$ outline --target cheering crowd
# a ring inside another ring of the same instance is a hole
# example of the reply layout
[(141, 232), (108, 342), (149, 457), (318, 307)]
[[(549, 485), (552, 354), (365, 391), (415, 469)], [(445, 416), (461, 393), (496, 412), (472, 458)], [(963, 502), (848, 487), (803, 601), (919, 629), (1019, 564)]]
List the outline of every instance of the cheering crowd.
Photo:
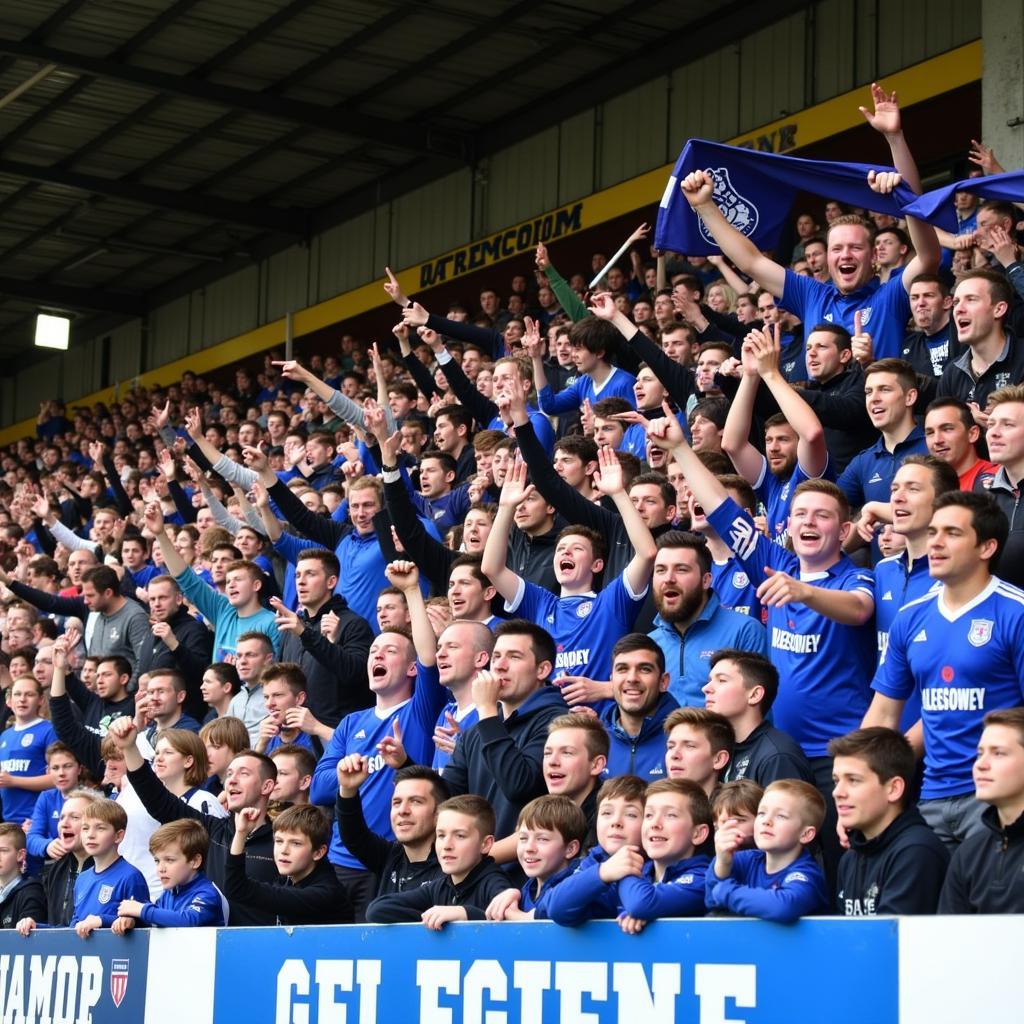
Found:
[[(541, 244), (534, 273), (434, 313), (388, 272), (384, 290), (397, 309), (393, 337), (370, 345), (349, 335), (305, 366), (269, 353), (259, 373), (238, 368), (232, 381), (183, 377), (89, 409), (44, 402), (36, 433), (0, 453), (0, 680), (7, 695), (0, 746), (0, 926), (21, 932), (72, 925), (83, 938), (98, 928), (375, 922), (549, 919), (567, 926), (609, 917), (633, 935), (655, 918), (737, 913), (785, 923), (810, 914), (1004, 913), (1024, 911), (1024, 532), (1019, 485), (1024, 475), (1024, 275), (1013, 204), (957, 193), (957, 234), (830, 201), (794, 213), (793, 249), (763, 253), (720, 210), (711, 173), (694, 170), (677, 184), (721, 256), (649, 251), (643, 224), (619, 264), (596, 252), (586, 273), (563, 276)], [(891, 147), (892, 167), (868, 175), (874, 194), (921, 186), (894, 97), (875, 86), (865, 117)], [(1001, 171), (993, 152), (975, 141), (969, 157), (985, 175)]]

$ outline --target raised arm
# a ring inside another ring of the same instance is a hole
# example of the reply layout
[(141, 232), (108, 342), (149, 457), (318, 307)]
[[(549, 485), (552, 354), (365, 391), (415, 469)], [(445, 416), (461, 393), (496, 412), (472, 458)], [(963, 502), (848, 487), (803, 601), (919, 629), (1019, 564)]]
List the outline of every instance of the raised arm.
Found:
[[(869, 124), (883, 135), (889, 145), (894, 166), (905, 183), (916, 193), (922, 193), (922, 186), (917, 166), (903, 133), (899, 106), (895, 92), (889, 94), (874, 82), (871, 87), (873, 112), (863, 106), (859, 108)], [(941, 248), (935, 231), (929, 224), (908, 216), (906, 220), (909, 235), (916, 254), (904, 269), (902, 281), (908, 294), (914, 278), (923, 273), (933, 273), (937, 270), (941, 256)], [(873, 171), (868, 183), (875, 189), (875, 177)], [(880, 187), (879, 191), (889, 191)]]
[(586, 316), (587, 310), (584, 303), (550, 261), (546, 246), (542, 243), (537, 246), (535, 258), (536, 267), (546, 277), (551, 288), (567, 316), (574, 322), (579, 320)]
[(158, 502), (150, 502), (146, 507), (144, 513), (144, 521), (146, 526), (153, 535), (160, 547), (163, 558), (168, 571), (175, 578), (185, 572), (187, 566), (164, 529), (164, 520), (162, 510)]
[(643, 594), (651, 577), (656, 550), (654, 538), (625, 490), (622, 468), (614, 450), (609, 446), (603, 446), (599, 451), (599, 474), (596, 485), (602, 494), (611, 497), (622, 519), (634, 553), (624, 572), (624, 578), (631, 593), (635, 595)]
[(753, 350), (745, 345), (743, 352), (743, 373), (735, 395), (730, 405), (721, 439), (722, 449), (738, 472), (752, 486), (757, 486), (768, 471), (765, 457), (751, 443), (749, 439), (755, 403), (760, 382)]
[(436, 663), (437, 640), (427, 615), (425, 603), (419, 584), (419, 570), (413, 562), (404, 560), (390, 562), (384, 572), (390, 584), (401, 591), (406, 600), (410, 616), (414, 645), (419, 663), (430, 668)]
[(508, 471), (501, 492), (498, 511), (486, 541), (482, 557), (481, 570), (507, 602), (513, 601), (518, 593), (522, 579), (507, 566), (508, 540), (513, 525), (516, 506), (535, 491), (534, 484), (527, 485), (527, 467), (519, 454)]
[(782, 374), (779, 365), (781, 346), (781, 325), (775, 322), (771, 331), (753, 331), (749, 333), (743, 349), (749, 344), (756, 361), (757, 371), (775, 399), (790, 426), (796, 431), (798, 438), (798, 463), (808, 477), (817, 478), (824, 472), (828, 463), (828, 451), (823, 427), (815, 412), (801, 396), (786, 380)]
[(763, 256), (754, 243), (729, 224), (714, 200), (714, 183), (712, 177), (703, 169), (689, 174), (680, 184), (680, 188), (691, 207), (704, 223), (724, 255), (743, 273), (750, 277), (778, 298), (782, 296), (785, 283), (785, 269), (770, 258)]

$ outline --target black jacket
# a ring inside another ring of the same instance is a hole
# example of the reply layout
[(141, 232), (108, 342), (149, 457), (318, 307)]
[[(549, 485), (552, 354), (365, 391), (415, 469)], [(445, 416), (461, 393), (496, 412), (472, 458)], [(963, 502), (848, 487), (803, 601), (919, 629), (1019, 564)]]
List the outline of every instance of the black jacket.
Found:
[(186, 696), (183, 711), (200, 722), (209, 709), (201, 694), (202, 675), (212, 661), (214, 634), (194, 618), (182, 607), (167, 621), (179, 646), (172, 652), (163, 641), (153, 636), (147, 639), (140, 656), (139, 673), (148, 672), (158, 668), (179, 670), (184, 677), (186, 684)]
[(519, 813), (527, 802), (546, 793), (542, 770), (542, 759), (549, 721), (569, 711), (558, 687), (545, 685), (533, 694), (506, 720), (496, 717), (481, 720), (460, 736), (451, 760), (445, 768), (444, 778), (453, 795), (471, 793), (484, 796), (494, 807), (497, 819), (496, 836), (509, 836), (516, 827)]
[[(147, 762), (138, 769), (128, 772), (128, 778), (148, 813), (161, 824), (185, 818), (197, 820), (206, 828), (210, 840), (205, 869), (210, 880), (226, 894), (227, 855), (234, 835), (234, 817), (214, 818), (193, 808), (168, 791), (155, 775)], [(247, 874), (256, 881), (274, 883), (279, 877), (273, 858), (273, 840), (271, 824), (265, 823), (249, 835), (246, 842), (245, 865)], [(236, 925), (263, 926), (276, 924), (275, 915), (262, 907), (238, 901), (231, 906), (231, 924)]]
[(317, 861), (312, 872), (295, 885), (287, 879), (279, 876), (276, 881), (257, 881), (247, 874), (246, 854), (235, 855), (228, 852), (225, 862), (224, 894), (231, 904), (232, 924), (240, 923), (236, 918), (236, 907), (243, 911), (254, 908), (275, 916), (277, 925), (301, 925), (351, 923), (353, 919), (353, 909), (347, 893), (338, 880), (333, 867), (324, 857)]
[(850, 848), (842, 856), (838, 869), (836, 913), (845, 916), (872, 916), (880, 914), (935, 914), (949, 861), (948, 850), (927, 824), (915, 806), (902, 812), (881, 834), (868, 841), (857, 829), (849, 832)]
[(1022, 503), (1021, 480), (1014, 486), (1004, 467), (1000, 467), (994, 479), (987, 481), (980, 476), (973, 487), (976, 492), (987, 493), (993, 498), (1005, 515), (1009, 524), (1009, 532), (1006, 543), (1001, 553), (996, 571), (1000, 578), (1017, 587), (1024, 587), (1024, 507)]
[[(878, 433), (871, 424), (866, 409), (863, 372), (859, 364), (854, 364), (825, 383), (810, 382), (798, 392), (812, 408), (823, 426), (830, 459), (837, 474), (841, 472), (854, 456), (877, 440)], [(765, 388), (760, 388), (757, 402), (769, 401), (770, 395)], [(773, 399), (771, 399), (771, 412), (778, 411)], [(760, 408), (762, 415), (769, 414), (768, 408)]]
[(990, 395), (1001, 387), (1024, 382), (1024, 348), (1011, 333), (1007, 332), (1006, 343), (1003, 352), (976, 380), (971, 369), (972, 350), (967, 349), (954, 361), (947, 366), (938, 383), (937, 392), (938, 397), (954, 396), (965, 402), (976, 402), (981, 409), (985, 409)]
[[(134, 697), (129, 696), (119, 702), (107, 702), (92, 693), (70, 672), (66, 678), (68, 693), (62, 696), (50, 696), (51, 721), (59, 739), (69, 746), (84, 766), (97, 778), (103, 778), (103, 762), (101, 754), (101, 743), (110, 722), (119, 717), (135, 715)], [(81, 713), (81, 717), (76, 716), (71, 697), (72, 692), (75, 696), (75, 703)]]
[[(314, 716), (325, 724), (335, 727), (341, 719), (353, 711), (373, 706), (374, 698), (369, 689), (366, 666), (373, 634), (366, 620), (351, 610), (341, 594), (334, 594), (311, 619), (304, 610), (299, 610), (299, 617), (305, 626), (299, 637), (289, 632), (282, 632), (281, 661), (298, 663), (305, 674), (307, 683), (307, 704)], [(320, 619), (331, 610), (339, 616), (340, 629), (337, 641), (332, 643), (321, 631)]]
[(510, 532), (506, 565), (521, 577), (542, 587), (557, 595), (561, 592), (555, 575), (554, 566), (554, 553), (558, 536), (562, 529), (570, 524), (559, 515), (556, 515), (552, 528), (544, 534), (532, 537), (515, 527)]
[(47, 902), (43, 884), (38, 880), (29, 876), (22, 876), (15, 887), (0, 904), (0, 928), (13, 928), (23, 918), (30, 917), (38, 923), (47, 923)]
[[(69, 925), (74, 915), (75, 907), (74, 888), (80, 873), (79, 864), (74, 853), (69, 852), (59, 859), (46, 864), (43, 870), (42, 879), (46, 900), (46, 920), (52, 927), (64, 927)], [(93, 859), (89, 857), (82, 863), (81, 870), (85, 870), (93, 866)]]
[(964, 840), (953, 855), (939, 901), (938, 912), (942, 914), (987, 914), (1024, 913), (1024, 814), (1004, 829), (1000, 824), (997, 809), (990, 807), (983, 812), (982, 819), (984, 830)]
[(344, 798), (339, 795), (334, 810), (341, 840), (350, 853), (378, 878), (377, 897), (405, 891), (424, 885), (442, 876), (433, 845), (426, 861), (410, 862), (401, 843), (388, 840), (376, 834), (367, 826), (359, 797)]
[(368, 906), (366, 917), (368, 923), (388, 923), (419, 922), (423, 912), (435, 906), (463, 906), (469, 920), (483, 920), (486, 909), (493, 898), (510, 887), (509, 878), (489, 856), (485, 856), (461, 883), (456, 885), (449, 876), (444, 875), (426, 884), (406, 891), (378, 897)]
[(788, 735), (766, 721), (761, 723), (744, 741), (736, 743), (732, 757), (726, 770), (725, 781), (749, 779), (764, 787), (775, 781), (785, 779), (795, 779), (814, 784), (814, 777), (810, 765), (799, 744)]

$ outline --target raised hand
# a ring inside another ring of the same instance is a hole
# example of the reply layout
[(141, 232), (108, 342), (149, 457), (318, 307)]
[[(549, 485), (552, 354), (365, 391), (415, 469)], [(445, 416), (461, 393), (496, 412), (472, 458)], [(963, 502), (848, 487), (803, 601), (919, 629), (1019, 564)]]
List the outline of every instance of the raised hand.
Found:
[(854, 331), (851, 341), (851, 349), (854, 359), (863, 366), (868, 366), (874, 361), (873, 344), (871, 336), (863, 331), (862, 322), (863, 318), (861, 309), (854, 312)]
[(862, 105), (858, 108), (870, 125), (876, 130), (885, 135), (898, 134), (901, 130), (901, 118), (896, 92), (888, 93), (876, 83), (871, 84), (871, 96), (874, 109), (870, 110)]
[(702, 205), (713, 201), (714, 193), (714, 180), (708, 172), (703, 170), (699, 170), (689, 173), (680, 183), (680, 188), (691, 207), (695, 209)]
[(146, 505), (143, 517), (145, 525), (155, 537), (163, 532), (164, 524), (164, 516), (159, 502), (151, 502)]
[(170, 449), (164, 448), (158, 457), (159, 467), (164, 477), (169, 481), (174, 480), (176, 472), (176, 466), (173, 454)]
[(527, 468), (525, 462), (517, 452), (516, 457), (506, 474), (499, 500), (499, 507), (513, 509), (522, 501), (533, 493), (535, 489), (533, 484), (527, 484)]
[(108, 728), (108, 735), (112, 736), (115, 744), (119, 750), (125, 750), (135, 745), (138, 730), (133, 719), (127, 714), (112, 721)]
[(385, 575), (391, 585), (403, 591), (409, 591), (417, 588), (419, 581), (419, 570), (414, 562), (406, 560), (396, 560), (388, 564), (385, 569)]
[(368, 759), (359, 754), (353, 754), (342, 758), (337, 765), (337, 773), (339, 788), (342, 796), (355, 796), (358, 792), (359, 788), (368, 778), (370, 774)]
[(105, 450), (105, 445), (100, 441), (91, 441), (88, 446), (89, 456), (95, 467), (101, 467)]
[(385, 291), (391, 299), (396, 304), (403, 307), (407, 305), (409, 300), (402, 290), (400, 285), (396, 277), (390, 268), (386, 266), (385, 271), (387, 278), (383, 285)]
[(624, 490), (624, 476), (621, 464), (614, 449), (608, 445), (600, 447), (598, 454), (599, 469), (595, 474), (594, 481), (595, 486), (600, 493), (607, 496), (611, 496)]
[(241, 809), (234, 814), (234, 824), (236, 834), (242, 835), (246, 835), (254, 829), (260, 816), (260, 812), (259, 808), (253, 807), (246, 807)]
[(461, 732), (461, 728), (450, 712), (445, 712), (446, 726), (436, 725), (433, 737), (433, 742), (438, 750), (449, 755), (454, 752), (457, 736)]
[(985, 145), (979, 141), (972, 138), (968, 159), (979, 167), (985, 175), (1004, 173), (1004, 169), (996, 157), (993, 148)]
[(378, 745), (377, 749), (386, 764), (394, 770), (401, 768), (408, 761), (408, 755), (403, 743), (403, 733), (400, 720), (396, 714), (392, 722), (392, 735), (384, 737)]
[(164, 407), (153, 406), (152, 411), (155, 424), (158, 430), (168, 425), (170, 416), (170, 408), (171, 404), (169, 398)]
[(320, 629), (322, 634), (332, 643), (336, 642), (340, 633), (341, 619), (335, 611), (330, 611), (321, 616), (320, 621)]
[(618, 311), (618, 309), (611, 294), (607, 292), (600, 292), (592, 296), (591, 303), (588, 311), (595, 316), (601, 319), (609, 321), (613, 319)]
[(193, 406), (185, 412), (184, 423), (186, 431), (194, 440), (202, 436), (203, 430), (201, 412), (197, 406)]
[(481, 718), (494, 717), (497, 713), (497, 707), (500, 694), (500, 681), (497, 675), (490, 671), (485, 670), (478, 673), (474, 678), (471, 685), (472, 700), (478, 709)]
[(524, 332), (521, 342), (525, 352), (532, 358), (544, 356), (544, 341), (541, 335), (539, 322), (528, 316), (524, 316)]
[(273, 597), (269, 600), (275, 615), (275, 623), (280, 631), (287, 632), (299, 637), (304, 630), (304, 623), (296, 613), (287, 608), (279, 598)]
[(650, 226), (646, 223), (641, 223), (631, 234), (628, 240), (628, 244), (631, 244), (646, 238), (650, 232)]
[(867, 181), (869, 188), (876, 193), (882, 195), (886, 195), (891, 194), (902, 181), (902, 177), (898, 172), (888, 171), (878, 171), (872, 170), (868, 172)]
[(685, 438), (678, 420), (666, 401), (662, 405), (664, 417), (649, 421), (647, 427), (647, 436), (653, 445), (670, 451), (685, 443)]
[(306, 382), (312, 378), (313, 374), (302, 366), (297, 360), (287, 360), (283, 361), (273, 361), (271, 365), (280, 367), (281, 375), (287, 379), (299, 382)]
[(417, 327), (425, 326), (429, 315), (426, 309), (419, 303), (414, 303), (410, 306), (403, 308), (402, 313), (403, 320), (406, 325)]
[(440, 353), (444, 346), (444, 342), (440, 335), (435, 331), (425, 326), (421, 326), (417, 328), (417, 333), (421, 340), (427, 344), (435, 353)]
[(980, 244), (981, 249), (992, 253), (1002, 266), (1006, 267), (1016, 259), (1016, 245), (1010, 234), (1001, 225), (993, 225), (988, 231), (986, 240)]
[(372, 398), (365, 398), (363, 405), (364, 417), (367, 430), (376, 437), (379, 441), (387, 435), (386, 416), (384, 409)]
[(535, 257), (535, 262), (537, 269), (544, 274), (550, 265), (547, 248), (542, 242), (537, 247)]
[(411, 347), (409, 341), (409, 333), (408, 328), (403, 320), (391, 328), (392, 334), (396, 337), (399, 342), (400, 350), (403, 356), (411, 353)]

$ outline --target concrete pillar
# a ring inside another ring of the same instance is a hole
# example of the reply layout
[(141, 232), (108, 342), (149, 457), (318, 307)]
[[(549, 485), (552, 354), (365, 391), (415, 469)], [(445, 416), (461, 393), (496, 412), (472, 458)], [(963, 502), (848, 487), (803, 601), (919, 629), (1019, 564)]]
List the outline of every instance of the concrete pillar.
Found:
[(982, 0), (982, 44), (983, 48), (982, 117), (983, 142), (993, 148), (1000, 163), (1008, 170), (1024, 168), (1024, 4), (1019, 0)]

